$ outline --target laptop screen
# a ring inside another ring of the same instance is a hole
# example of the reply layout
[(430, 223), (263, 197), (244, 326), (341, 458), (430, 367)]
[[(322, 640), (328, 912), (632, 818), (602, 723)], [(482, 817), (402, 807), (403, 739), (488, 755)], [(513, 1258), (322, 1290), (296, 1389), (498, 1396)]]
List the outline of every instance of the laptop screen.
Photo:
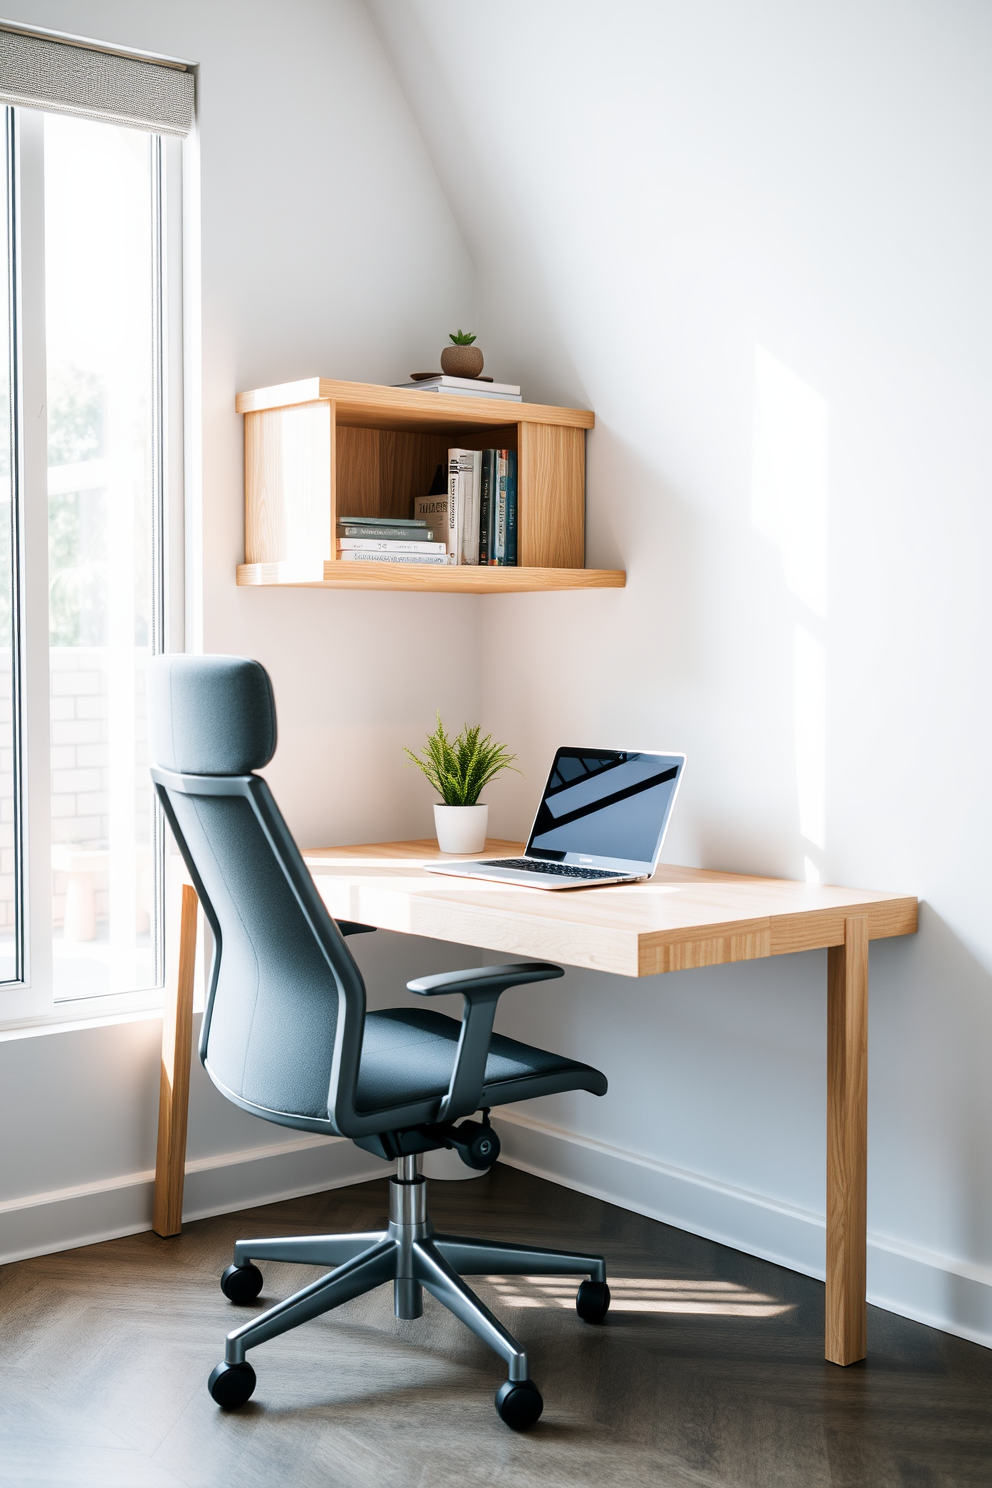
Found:
[(685, 755), (560, 748), (557, 753), (527, 847), (528, 856), (554, 861), (603, 858), (625, 863), (653, 864), (661, 847), (685, 760)]

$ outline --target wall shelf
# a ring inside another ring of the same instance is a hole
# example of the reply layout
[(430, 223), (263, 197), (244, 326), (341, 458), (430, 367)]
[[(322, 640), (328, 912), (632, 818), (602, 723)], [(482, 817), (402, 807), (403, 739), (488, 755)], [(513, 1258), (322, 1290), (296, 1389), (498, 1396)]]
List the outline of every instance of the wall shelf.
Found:
[[(239, 586), (347, 588), (468, 593), (498, 593), (625, 586), (623, 571), (584, 569), (584, 434), (595, 422), (590, 411), (482, 398), (441, 395), (312, 377), (303, 381), (238, 394), (235, 408), (245, 417), (246, 561), (236, 572)], [(410, 517), (414, 497), (427, 493), (437, 465), (446, 461), (448, 447), (483, 448), (499, 445), (516, 449), (518, 469), (518, 568), (340, 562), (335, 546), (338, 515)]]
[(237, 568), (237, 584), (250, 587), (305, 587), (331, 589), (347, 588), (454, 593), (503, 593), (574, 589), (625, 587), (624, 571), (535, 567), (436, 566), (419, 564), (343, 563), (329, 561), (316, 566), (295, 563), (243, 564)]

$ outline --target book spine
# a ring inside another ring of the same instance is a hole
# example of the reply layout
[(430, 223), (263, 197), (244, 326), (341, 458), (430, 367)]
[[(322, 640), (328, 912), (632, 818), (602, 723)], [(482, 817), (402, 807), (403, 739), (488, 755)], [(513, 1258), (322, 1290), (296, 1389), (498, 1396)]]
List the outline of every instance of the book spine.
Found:
[(463, 396), (484, 398), (494, 401), (523, 401), (520, 394), (510, 394), (464, 388), (448, 388), (431, 385), (414, 384), (409, 386), (405, 385), (394, 385), (410, 391), (439, 394), (446, 396)]
[(343, 551), (416, 553), (444, 553), (447, 547), (443, 542), (363, 539), (347, 538), (339, 539), (338, 548)]
[(507, 566), (517, 566), (517, 457), (515, 451), (509, 449), (507, 453), (506, 504), (506, 543), (505, 562)]
[(491, 557), (491, 527), (490, 520), (493, 462), (494, 451), (487, 449), (482, 452), (482, 462), (480, 486), (480, 532), (479, 565), (488, 565)]
[(496, 484), (496, 505), (494, 525), (494, 539), (492, 565), (503, 566), (506, 560), (506, 496), (507, 450), (501, 449), (496, 452), (497, 479)]
[(479, 561), (481, 486), (481, 451), (472, 451), (470, 460), (463, 461), (463, 474), (465, 486), (465, 507), (461, 559), (462, 563), (477, 566)]
[(403, 554), (395, 553), (367, 552), (352, 550), (346, 550), (339, 553), (339, 562), (375, 562), (440, 565), (448, 566), (449, 556), (445, 553)]
[(478, 505), (478, 490), (481, 465), (479, 451), (450, 449), (448, 465), (448, 520), (447, 549), (450, 562), (457, 564), (469, 561), (466, 555), (470, 551), (473, 514), (477, 541)]
[(413, 527), (381, 527), (373, 525), (342, 524), (338, 528), (338, 540), (362, 540), (385, 541), (430, 542), (434, 540), (433, 528)]
[(446, 540), (448, 559), (454, 563), (458, 563), (461, 547), (461, 534), (459, 520), (460, 492), (459, 467), (458, 457), (461, 452), (455, 449), (448, 449), (448, 527)]

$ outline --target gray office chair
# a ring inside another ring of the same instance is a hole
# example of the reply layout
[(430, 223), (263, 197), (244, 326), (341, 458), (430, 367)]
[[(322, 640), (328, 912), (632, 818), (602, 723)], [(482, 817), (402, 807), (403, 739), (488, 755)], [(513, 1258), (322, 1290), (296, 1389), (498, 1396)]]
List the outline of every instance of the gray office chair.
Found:
[[(509, 1426), (523, 1430), (539, 1419), (544, 1401), (529, 1376), (526, 1352), (462, 1280), (463, 1275), (505, 1274), (586, 1275), (577, 1293), (577, 1314), (587, 1322), (602, 1322), (610, 1300), (603, 1257), (435, 1234), (426, 1212), (426, 1180), (417, 1173), (417, 1154), (447, 1147), (475, 1168), (490, 1168), (500, 1150), (487, 1108), (574, 1088), (605, 1095), (607, 1078), (586, 1065), (492, 1033), (497, 999), (508, 987), (562, 976), (561, 968), (541, 961), (490, 966), (420, 978), (406, 985), (419, 998), (460, 992), (464, 999), (463, 1021), (413, 1006), (367, 1013), (364, 981), (343, 937), (372, 927), (332, 920), (263, 778), (251, 772), (270, 761), (277, 742), (272, 686), (262, 665), (244, 658), (175, 656), (153, 659), (147, 675), (152, 779), (214, 935), (215, 953), (200, 1038), (199, 1057), (218, 1090), (242, 1109), (283, 1126), (344, 1137), (395, 1165), (386, 1231), (238, 1241), (220, 1284), (232, 1303), (254, 1302), (264, 1283), (255, 1261), (301, 1263), (330, 1268), (325, 1276), (232, 1331), (208, 1387), (223, 1408), (239, 1407), (251, 1397), (257, 1380), (245, 1351), (390, 1280), (396, 1317), (420, 1317), (425, 1287), (508, 1364), (508, 1377), (495, 1396), (498, 1413)], [(458, 1121), (483, 1110), (483, 1121)]]

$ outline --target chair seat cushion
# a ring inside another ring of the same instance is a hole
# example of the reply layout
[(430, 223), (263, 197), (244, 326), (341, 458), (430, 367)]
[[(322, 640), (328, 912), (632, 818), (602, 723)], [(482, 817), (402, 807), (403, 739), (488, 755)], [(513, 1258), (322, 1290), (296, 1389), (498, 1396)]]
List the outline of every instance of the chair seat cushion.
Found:
[[(357, 1093), (358, 1109), (370, 1110), (443, 1096), (449, 1086), (461, 1025), (460, 1021), (431, 1010), (391, 1009), (367, 1014)], [(606, 1077), (591, 1067), (501, 1035), (493, 1034), (486, 1066), (485, 1104), (494, 1105), (527, 1098), (529, 1083), (534, 1086), (533, 1094), (546, 1093), (550, 1082), (556, 1090), (585, 1089), (597, 1094), (606, 1093)]]

